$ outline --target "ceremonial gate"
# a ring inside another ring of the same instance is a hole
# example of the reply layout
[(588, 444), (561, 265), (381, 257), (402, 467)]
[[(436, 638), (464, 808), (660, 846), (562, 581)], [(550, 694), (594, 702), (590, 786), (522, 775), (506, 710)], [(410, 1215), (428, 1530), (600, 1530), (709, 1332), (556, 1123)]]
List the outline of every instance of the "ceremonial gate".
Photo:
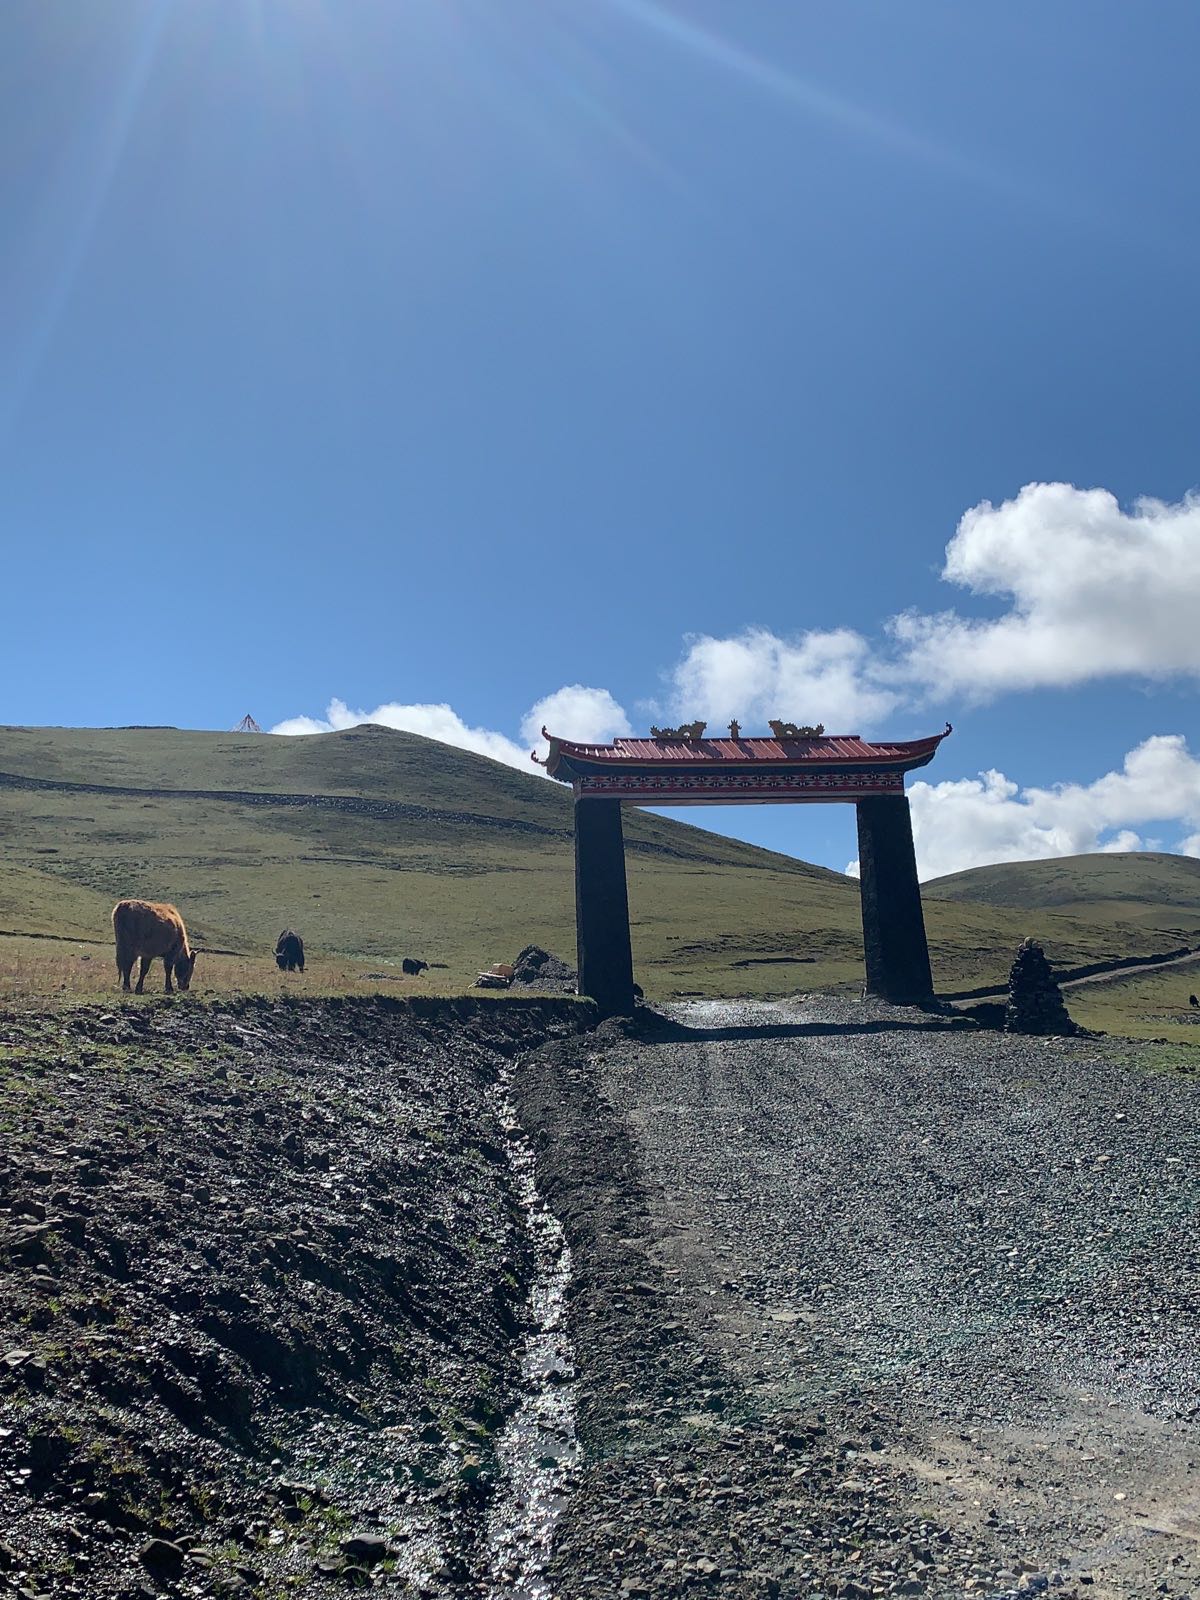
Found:
[(676, 730), (655, 730), (657, 737), (617, 739), (613, 744), (575, 744), (542, 731), (550, 746), (545, 765), (550, 776), (573, 786), (578, 969), (579, 992), (592, 998), (605, 1016), (633, 1012), (633, 975), (621, 806), (854, 802), (857, 813), (861, 902), (867, 992), (902, 1005), (931, 1000), (933, 989), (904, 774), (930, 762), (951, 725), (942, 734), (911, 742), (869, 743), (856, 736), (825, 736), (823, 730), (773, 722), (774, 737), (743, 738), (735, 722), (728, 738), (705, 739), (703, 723)]

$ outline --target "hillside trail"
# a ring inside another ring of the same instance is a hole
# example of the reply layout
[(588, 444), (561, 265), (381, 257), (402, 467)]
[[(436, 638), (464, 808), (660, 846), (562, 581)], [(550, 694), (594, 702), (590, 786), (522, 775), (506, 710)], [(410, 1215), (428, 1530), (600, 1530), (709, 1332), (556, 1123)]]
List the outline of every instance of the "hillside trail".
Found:
[[(1064, 990), (1093, 985), (1117, 984), (1138, 981), (1147, 975), (1166, 969), (1200, 965), (1200, 950), (1194, 950), (1156, 960), (1137, 955), (1115, 960), (1103, 970), (1090, 972), (1077, 976), (1062, 976), (1058, 978), (1059, 987)], [(1007, 996), (1007, 987), (1003, 986), (988, 990), (978, 989), (972, 990), (969, 997), (971, 1001), (1003, 999)], [(944, 996), (952, 1002), (959, 1001), (961, 995)]]
[(1117, 983), (1139, 979), (1145, 973), (1171, 968), (1200, 964), (1200, 952), (1193, 951), (1187, 954), (1155, 962), (1147, 962), (1136, 968), (1119, 968), (1109, 971), (1095, 973), (1065, 981), (1061, 987), (1078, 987), (1093, 984)]
[[(572, 1211), (568, 1182), (549, 1173), (587, 1288), (578, 1318), (584, 1446), (605, 1459), (584, 1470), (560, 1538), (564, 1592), (591, 1592), (580, 1572), (621, 1502), (637, 1507), (638, 1537), (619, 1547), (627, 1593), (678, 1593), (713, 1569), (734, 1594), (975, 1594), (1200, 1595), (1200, 1245), (1200, 1093), (1191, 1079), (1147, 1073), (1132, 1047), (968, 1033), (913, 1014), (813, 995), (784, 1003), (694, 1002), (631, 1030), (602, 1030), (589, 1049), (592, 1139), (624, 1173), (625, 1280), (606, 1309), (595, 1280), (618, 1267)], [(707, 1374), (675, 1403), (655, 1387), (655, 1373), (671, 1363)], [(556, 1110), (573, 1138), (570, 1073), (558, 1072)], [(628, 1339), (611, 1304), (642, 1319), (643, 1332)], [(625, 1336), (634, 1347), (617, 1367), (608, 1345)]]
[(85, 783), (0, 772), (0, 788), (143, 799), (159, 799), (177, 803), (184, 801), (204, 801), (265, 808), (298, 808), (317, 809), (389, 820), (436, 822), (511, 831), (551, 838), (570, 839), (570, 828), (549, 826), (521, 818), (499, 816), (351, 795), (285, 791), (172, 788)]
[[(570, 825), (557, 826), (518, 816), (503, 815), (346, 794), (260, 790), (207, 789), (100, 784), (34, 777), (0, 771), (0, 790), (6, 789), (144, 800), (163, 800), (175, 804), (189, 801), (236, 805), (264, 809), (310, 809), (379, 820), (473, 828), (568, 842), (574, 837)], [(625, 849), (666, 859), (685, 858), (696, 864), (716, 864), (716, 858), (693, 847), (686, 851), (662, 840), (628, 837)]]

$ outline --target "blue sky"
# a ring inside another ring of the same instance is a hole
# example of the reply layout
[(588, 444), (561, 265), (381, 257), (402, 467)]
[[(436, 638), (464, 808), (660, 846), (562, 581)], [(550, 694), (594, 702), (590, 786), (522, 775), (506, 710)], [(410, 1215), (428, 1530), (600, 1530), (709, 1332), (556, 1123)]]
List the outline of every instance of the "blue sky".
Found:
[[(1190, 755), (1200, 654), (1200, 512), (1185, 499), (1197, 483), (1200, 215), (1194, 202), (1200, 12), (1191, 3), (791, 0), (108, 0), (97, 6), (6, 0), (0, 16), (0, 521), (3, 538), (0, 720), (26, 723), (231, 725), (248, 709), (265, 725), (327, 717), (330, 701), (504, 753), (533, 705), (573, 684), (596, 692), (551, 703), (599, 733), (678, 715), (725, 716), (733, 692), (748, 732), (769, 714), (903, 736), (956, 723), (928, 781), (960, 786), (914, 796), (926, 867), (1119, 842), (1192, 849), (1200, 832), (1200, 774)], [(839, 867), (854, 853), (849, 807), (689, 815)], [(150, 624), (167, 640), (153, 672), (124, 638)], [(941, 576), (951, 541), (960, 582)]]

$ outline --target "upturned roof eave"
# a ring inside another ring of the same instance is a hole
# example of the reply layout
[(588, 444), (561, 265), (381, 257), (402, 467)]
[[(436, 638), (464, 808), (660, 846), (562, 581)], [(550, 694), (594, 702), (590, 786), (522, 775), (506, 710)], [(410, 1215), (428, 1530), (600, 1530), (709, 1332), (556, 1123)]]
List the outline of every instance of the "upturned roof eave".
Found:
[[(915, 770), (928, 764), (951, 729), (948, 723), (945, 732), (918, 740), (876, 744), (849, 737), (806, 740), (753, 739), (696, 741), (686, 756), (669, 754), (673, 740), (630, 740), (604, 746), (563, 740), (544, 731), (550, 751), (544, 763), (549, 775), (567, 783), (616, 771), (631, 773), (642, 771), (659, 775), (721, 772), (731, 776), (751, 772), (861, 771), (864, 767), (901, 771)], [(664, 752), (657, 756), (620, 747), (624, 744), (659, 745)], [(744, 746), (768, 746), (773, 753), (744, 753)], [(727, 753), (718, 746), (739, 745), (738, 754)], [(857, 745), (851, 753), (836, 750), (838, 746)]]

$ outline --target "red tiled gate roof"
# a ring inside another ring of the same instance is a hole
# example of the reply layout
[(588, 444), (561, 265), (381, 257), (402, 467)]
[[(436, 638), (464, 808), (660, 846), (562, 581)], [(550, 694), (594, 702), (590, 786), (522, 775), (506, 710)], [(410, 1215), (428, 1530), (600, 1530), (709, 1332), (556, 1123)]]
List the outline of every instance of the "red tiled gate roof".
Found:
[(542, 730), (551, 747), (545, 764), (550, 775), (569, 781), (588, 773), (673, 768), (731, 773), (819, 767), (827, 769), (871, 767), (905, 771), (927, 764), (950, 729), (948, 724), (944, 733), (913, 741), (868, 742), (856, 734), (802, 738), (748, 737), (735, 740), (728, 738), (619, 738), (609, 744), (586, 744), (560, 739)]

